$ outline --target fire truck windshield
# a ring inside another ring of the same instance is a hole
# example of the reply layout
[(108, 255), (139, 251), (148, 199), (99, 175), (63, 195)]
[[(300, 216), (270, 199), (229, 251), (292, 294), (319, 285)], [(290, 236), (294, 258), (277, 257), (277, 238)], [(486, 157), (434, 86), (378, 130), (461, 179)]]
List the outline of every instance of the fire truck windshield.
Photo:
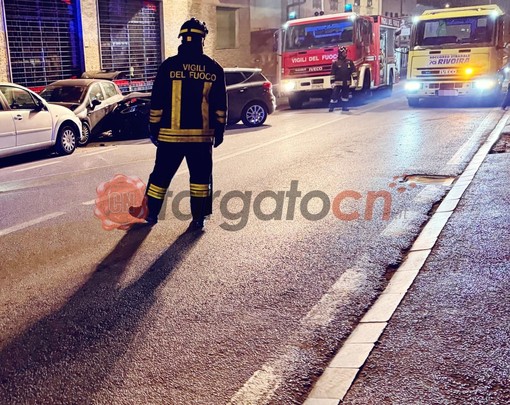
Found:
[(284, 45), (284, 50), (304, 50), (306, 49), (349, 44), (352, 44), (353, 38), (353, 23), (349, 20), (339, 20), (335, 21), (326, 21), (308, 24), (290, 25), (286, 30)]
[(467, 45), (474, 47), (479, 46), (487, 46), (493, 44), (494, 40), (495, 23), (493, 19), (488, 16), (474, 16), (470, 17), (449, 18), (432, 20), (422, 20), (417, 24), (415, 38), (413, 46), (426, 47), (440, 47), (460, 44)]

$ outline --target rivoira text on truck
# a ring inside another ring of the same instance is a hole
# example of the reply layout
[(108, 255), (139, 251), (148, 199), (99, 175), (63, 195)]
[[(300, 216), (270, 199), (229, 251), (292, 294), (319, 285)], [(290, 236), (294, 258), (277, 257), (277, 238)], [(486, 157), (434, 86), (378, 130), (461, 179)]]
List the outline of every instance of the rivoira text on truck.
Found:
[(351, 81), (351, 89), (368, 94), (373, 89), (384, 87), (391, 88), (398, 79), (394, 50), (395, 44), (395, 33), (400, 26), (400, 20), (381, 16), (367, 16), (349, 12), (290, 20), (285, 24), (279, 34), (279, 79), (279, 94), (288, 96), (290, 108), (299, 108), (311, 98), (321, 98), (329, 101), (331, 94), (331, 66), (333, 61), (337, 59), (339, 46), (345, 46), (347, 50), (347, 57), (354, 61), (356, 69)]
[(503, 68), (506, 63), (504, 36), (504, 12), (496, 5), (477, 6), (428, 10), (414, 20), (412, 29), (408, 63), (407, 81), (405, 87), (409, 106), (414, 107), (418, 105), (421, 99), (447, 97), (475, 97), (491, 101), (502, 94), (504, 77)]

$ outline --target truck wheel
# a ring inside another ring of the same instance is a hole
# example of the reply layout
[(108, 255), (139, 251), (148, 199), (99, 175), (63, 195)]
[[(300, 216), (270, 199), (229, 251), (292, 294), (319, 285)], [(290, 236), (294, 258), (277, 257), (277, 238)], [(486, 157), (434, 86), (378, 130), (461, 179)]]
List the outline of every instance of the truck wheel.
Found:
[(408, 106), (411, 107), (418, 107), (419, 105), (419, 98), (408, 98)]
[(364, 76), (363, 84), (361, 92), (362, 97), (364, 98), (368, 98), (372, 95), (370, 87), (370, 75), (367, 71)]
[(303, 103), (303, 99), (301, 97), (294, 95), (293, 96), (289, 96), (289, 105), (291, 109), (298, 109), (302, 108)]
[(55, 148), (56, 152), (60, 155), (69, 155), (73, 153), (76, 149), (77, 141), (80, 135), (77, 128), (71, 124), (67, 123), (63, 123), (60, 128), (57, 136)]

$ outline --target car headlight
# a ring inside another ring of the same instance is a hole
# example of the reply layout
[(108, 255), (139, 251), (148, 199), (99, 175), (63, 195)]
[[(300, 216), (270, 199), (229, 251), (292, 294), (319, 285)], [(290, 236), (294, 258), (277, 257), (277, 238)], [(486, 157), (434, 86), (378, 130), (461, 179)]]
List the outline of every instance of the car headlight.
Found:
[(416, 91), (421, 89), (421, 83), (412, 81), (408, 81), (405, 85), (405, 90), (410, 91)]
[(486, 90), (494, 88), (496, 85), (496, 80), (492, 79), (479, 79), (474, 82), (475, 86), (476, 89), (481, 90)]
[(296, 82), (294, 81), (287, 81), (283, 83), (283, 88), (284, 92), (291, 92), (295, 90), (296, 86)]

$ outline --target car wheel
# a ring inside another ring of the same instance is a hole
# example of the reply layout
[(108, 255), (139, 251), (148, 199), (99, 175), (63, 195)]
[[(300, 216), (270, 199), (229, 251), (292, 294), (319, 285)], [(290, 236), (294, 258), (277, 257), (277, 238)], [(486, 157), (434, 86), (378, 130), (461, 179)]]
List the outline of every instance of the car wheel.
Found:
[(62, 155), (69, 155), (73, 153), (76, 148), (79, 137), (77, 128), (69, 124), (64, 123), (61, 126), (58, 133), (55, 148), (57, 154)]
[(250, 127), (254, 127), (261, 126), (265, 121), (267, 117), (267, 110), (266, 106), (262, 103), (258, 102), (251, 102), (244, 108), (241, 119), (246, 126)]
[(88, 144), (90, 140), (90, 135), (91, 137), (89, 126), (85, 123), (83, 123), (82, 128), (81, 136), (79, 138), (78, 142), (78, 146), (84, 146)]

